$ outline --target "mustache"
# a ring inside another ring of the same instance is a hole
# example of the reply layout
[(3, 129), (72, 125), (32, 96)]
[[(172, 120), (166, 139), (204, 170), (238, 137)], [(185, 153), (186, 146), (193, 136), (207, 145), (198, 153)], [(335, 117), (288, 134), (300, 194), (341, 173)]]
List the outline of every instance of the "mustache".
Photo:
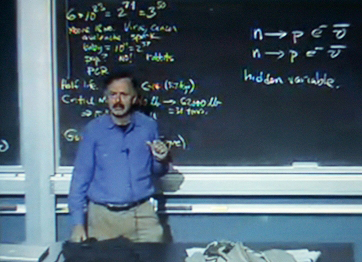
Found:
[(123, 109), (125, 106), (124, 105), (120, 103), (117, 103), (112, 106), (114, 108), (119, 108)]

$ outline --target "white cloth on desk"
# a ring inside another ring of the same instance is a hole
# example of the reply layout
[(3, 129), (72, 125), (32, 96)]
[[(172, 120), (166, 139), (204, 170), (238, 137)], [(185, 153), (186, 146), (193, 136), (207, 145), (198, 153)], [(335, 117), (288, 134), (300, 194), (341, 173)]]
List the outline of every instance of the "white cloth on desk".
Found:
[(320, 257), (321, 253), (320, 251), (310, 251), (307, 249), (299, 249), (297, 250), (287, 250), (285, 251), (292, 255), (294, 255), (293, 256), (297, 262), (317, 262), (318, 258)]
[[(235, 262), (239, 262), (251, 261), (278, 261), (282, 258), (284, 260), (299, 262), (317, 262), (318, 258), (320, 257), (321, 253), (320, 251), (310, 251), (307, 249), (300, 249), (288, 250), (274, 249), (263, 251), (264, 252), (255, 251), (247, 247), (242, 245), (242, 243), (222, 242), (218, 243), (219, 242), (213, 242), (205, 248), (191, 248), (186, 250), (188, 257), (185, 261), (188, 262), (200, 262), (207, 261), (211, 258), (209, 253), (205, 251), (210, 247), (214, 246), (220, 247), (220, 243), (221, 243), (221, 247), (219, 250), (219, 255), (221, 256), (216, 255), (214, 261), (220, 261)], [(240, 249), (239, 250), (239, 254), (235, 256), (235, 254), (230, 258), (229, 253), (236, 253), (234, 252), (229, 252), (236, 248)], [(225, 254), (223, 251), (223, 244), (228, 245), (229, 250)], [(230, 245), (234, 247), (230, 250)], [(242, 248), (245, 251), (241, 251)]]

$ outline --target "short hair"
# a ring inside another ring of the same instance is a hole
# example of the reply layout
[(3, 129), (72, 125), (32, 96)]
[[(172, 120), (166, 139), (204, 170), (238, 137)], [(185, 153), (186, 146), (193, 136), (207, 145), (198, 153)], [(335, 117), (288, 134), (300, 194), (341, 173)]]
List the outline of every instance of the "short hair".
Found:
[(137, 92), (135, 93), (139, 93), (138, 86), (138, 82), (133, 73), (129, 71), (118, 71), (107, 76), (104, 81), (104, 90), (107, 90), (108, 86), (114, 81), (119, 79), (128, 78), (130, 79), (134, 89)]

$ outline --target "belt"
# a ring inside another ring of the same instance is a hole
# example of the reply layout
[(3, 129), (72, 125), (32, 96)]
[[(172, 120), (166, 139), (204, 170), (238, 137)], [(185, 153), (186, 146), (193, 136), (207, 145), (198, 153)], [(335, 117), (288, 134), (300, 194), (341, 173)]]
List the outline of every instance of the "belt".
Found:
[(102, 203), (94, 202), (95, 204), (105, 206), (108, 210), (117, 212), (118, 211), (126, 211), (132, 208), (140, 205), (146, 202), (151, 198), (147, 197), (137, 201), (126, 204), (120, 204)]

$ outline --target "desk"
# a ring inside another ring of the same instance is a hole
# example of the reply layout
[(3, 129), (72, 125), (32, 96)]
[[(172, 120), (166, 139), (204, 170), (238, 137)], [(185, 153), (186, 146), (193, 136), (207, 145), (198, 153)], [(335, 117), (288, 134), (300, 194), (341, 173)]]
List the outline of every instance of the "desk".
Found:
[[(299, 249), (306, 248), (310, 250), (317, 250), (323, 253), (317, 262), (355, 262), (353, 251), (353, 244), (349, 243), (250, 243), (244, 242), (244, 245), (257, 250), (264, 250), (273, 248), (288, 249)], [(142, 261), (149, 262), (184, 262), (186, 255), (185, 249), (193, 247), (204, 247), (209, 243), (183, 243), (161, 244), (155, 244), (149, 243), (145, 244), (137, 244), (137, 251), (140, 255)], [(62, 248), (62, 242), (58, 242), (51, 245), (49, 255), (43, 262), (55, 262), (58, 255)], [(58, 261), (65, 261), (62, 256)]]

